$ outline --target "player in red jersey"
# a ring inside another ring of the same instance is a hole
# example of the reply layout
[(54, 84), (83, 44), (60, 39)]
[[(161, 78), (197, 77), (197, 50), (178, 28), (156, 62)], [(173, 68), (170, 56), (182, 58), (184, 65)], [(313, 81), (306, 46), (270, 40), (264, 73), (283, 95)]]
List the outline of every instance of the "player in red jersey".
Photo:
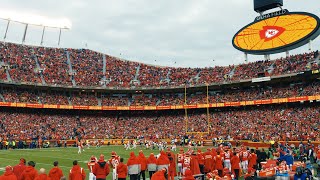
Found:
[(242, 148), (241, 153), (240, 151), (240, 156), (242, 169), (244, 173), (247, 173), (248, 168), (248, 164), (249, 154), (250, 156), (248, 148), (246, 149), (247, 148)]
[(224, 167), (226, 167), (230, 170), (228, 171), (231, 171), (231, 165), (230, 161), (232, 157), (232, 155), (229, 149), (226, 149), (223, 155), (224, 159)]
[(182, 177), (183, 169), (184, 157), (185, 157), (183, 148), (180, 148), (178, 155), (177, 153), (177, 158), (178, 172), (178, 176), (181, 177)]
[(94, 174), (93, 173), (93, 168), (95, 165), (97, 161), (96, 157), (92, 155), (89, 162), (87, 164), (89, 171), (89, 180), (94, 180), (95, 178)]
[(185, 172), (187, 169), (190, 169), (191, 163), (191, 157), (189, 153), (185, 154), (185, 155), (183, 159), (182, 170), (183, 176)]

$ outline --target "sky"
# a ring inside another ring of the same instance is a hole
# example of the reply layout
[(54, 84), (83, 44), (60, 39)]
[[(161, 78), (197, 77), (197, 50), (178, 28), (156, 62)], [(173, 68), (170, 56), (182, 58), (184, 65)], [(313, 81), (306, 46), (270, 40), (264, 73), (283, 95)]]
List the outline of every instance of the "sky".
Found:
[[(23, 1), (19, 0), (1, 0), (0, 11), (8, 10), (23, 14), (35, 14), (51, 18), (68, 18), (72, 23), (72, 27), (69, 31), (63, 30), (59, 47), (68, 48), (86, 48), (128, 60), (162, 66), (185, 67), (202, 67), (223, 66), (244, 63), (244, 53), (233, 48), (231, 41), (234, 34), (245, 25), (251, 23), (258, 14), (253, 9), (253, 0), (162, 0), (158, 1), (148, 0), (58, 0), (51, 1), (39, 0)], [(284, 0), (284, 8), (290, 11), (306, 11), (320, 16), (320, 0)], [(21, 43), (25, 25), (17, 23), (10, 23), (6, 41)], [(40, 46), (42, 27), (29, 26), (25, 44)], [(47, 29), (44, 36), (44, 46), (58, 47), (57, 43), (60, 30), (54, 29)], [(0, 40), (2, 41), (6, 27), (7, 21), (0, 19)], [(292, 54), (308, 52), (308, 44), (290, 52)], [(249, 55), (249, 61), (263, 60), (264, 56)], [(314, 50), (319, 49), (320, 45), (319, 37), (311, 44)], [(279, 54), (271, 55), (271, 60), (285, 55), (285, 52)]]

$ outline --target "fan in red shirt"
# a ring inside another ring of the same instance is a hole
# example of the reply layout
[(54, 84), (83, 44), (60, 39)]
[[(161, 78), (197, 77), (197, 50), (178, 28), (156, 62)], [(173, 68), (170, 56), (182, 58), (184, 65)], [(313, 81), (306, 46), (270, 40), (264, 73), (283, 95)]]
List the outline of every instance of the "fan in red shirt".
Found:
[(197, 156), (200, 170), (201, 174), (204, 174), (204, 164), (205, 160), (203, 155), (200, 149), (198, 149)]
[(48, 177), (46, 173), (44, 168), (41, 168), (39, 171), (39, 175), (33, 180), (50, 180), (52, 179)]
[(25, 167), (26, 161), (24, 158), (21, 158), (19, 164), (13, 167), (13, 173), (18, 177), (16, 178), (21, 179), (21, 175), (24, 170), (25, 170), (26, 166)]
[(232, 170), (233, 171), (235, 175), (235, 179), (238, 180), (240, 173), (240, 159), (237, 155), (235, 151), (233, 154), (233, 156), (230, 161), (231, 162), (231, 166)]
[(194, 151), (191, 156), (190, 170), (191, 170), (193, 175), (196, 175), (201, 173), (200, 171), (198, 159), (197, 155)]
[(73, 166), (71, 170), (70, 168), (69, 176), (69, 180), (85, 180), (86, 176), (84, 169), (77, 164), (79, 163), (75, 160), (74, 162), (73, 160)]
[(155, 157), (153, 153), (151, 153), (148, 158), (147, 161), (147, 168), (149, 172), (149, 176), (151, 180), (152, 175), (156, 172), (157, 167), (156, 163), (157, 159)]
[(139, 152), (139, 156), (137, 158), (141, 166), (141, 171), (139, 177), (138, 175), (138, 179), (140, 179), (140, 175), (142, 175), (143, 180), (147, 179), (145, 177), (145, 171), (147, 168), (147, 160), (142, 151), (141, 149)]
[(183, 180), (194, 180), (194, 176), (192, 174), (191, 170), (187, 169), (182, 179)]
[(22, 171), (21, 178), (22, 180), (27, 179), (35, 179), (38, 175), (38, 173), (36, 169), (34, 168), (36, 164), (34, 163), (36, 162), (30, 161), (29, 160), (28, 165), (23, 172)]
[(93, 168), (93, 173), (96, 177), (97, 180), (105, 180), (108, 175), (110, 172), (110, 171), (109, 167), (107, 163), (104, 159), (104, 155), (102, 153), (99, 158), (99, 160), (95, 165)]
[(6, 166), (5, 171), (5, 172), (1, 177), (0, 175), (0, 180), (17, 180), (17, 176), (13, 173), (13, 168), (10, 166)]
[(218, 171), (219, 176), (222, 177), (223, 173), (222, 175), (223, 165), (223, 158), (220, 154), (220, 151), (218, 151), (216, 156), (214, 157), (215, 163), (215, 167)]
[(158, 158), (156, 163), (157, 165), (157, 169), (159, 170), (165, 168), (166, 168), (168, 172), (170, 162), (167, 156), (164, 151), (161, 151), (160, 154), (159, 158)]
[(151, 179), (152, 180), (167, 180), (167, 169), (166, 168), (162, 168), (162, 169), (158, 171), (154, 174), (153, 175)]
[(208, 151), (203, 154), (204, 158), (204, 173), (208, 173), (212, 171), (213, 169), (213, 157), (211, 151), (211, 149), (209, 148), (206, 150)]
[(170, 153), (169, 152), (168, 157), (170, 164), (169, 163), (168, 177), (169, 175), (168, 180), (174, 180), (174, 178), (176, 174), (176, 167), (174, 158), (172, 157)]
[(116, 169), (118, 180), (125, 180), (127, 175), (128, 171), (127, 165), (123, 163), (124, 159), (122, 158), (120, 158), (120, 162), (117, 166), (117, 169)]
[(257, 155), (255, 154), (255, 150), (253, 149), (251, 149), (251, 152), (249, 156), (249, 163), (248, 168), (251, 168), (256, 169), (257, 161)]
[(130, 156), (127, 162), (128, 171), (128, 175), (129, 175), (131, 180), (136, 180), (138, 179), (139, 169), (139, 162), (134, 153), (135, 152), (131, 152), (130, 155)]
[(48, 176), (52, 179), (50, 180), (60, 180), (61, 177), (63, 177), (63, 173), (62, 171), (58, 166), (58, 161), (55, 161), (53, 164), (54, 166), (49, 172)]

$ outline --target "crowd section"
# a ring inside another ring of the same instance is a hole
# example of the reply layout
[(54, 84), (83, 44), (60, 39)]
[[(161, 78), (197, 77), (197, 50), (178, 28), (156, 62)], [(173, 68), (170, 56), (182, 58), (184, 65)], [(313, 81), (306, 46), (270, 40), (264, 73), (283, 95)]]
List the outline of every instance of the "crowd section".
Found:
[(71, 78), (71, 74), (69, 73), (69, 69), (67, 61), (66, 51), (64, 49), (58, 48), (35, 47), (34, 50), (36, 56), (39, 62), (40, 68), (42, 69), (42, 73), (45, 81), (48, 85), (57, 85), (68, 86), (72, 85)]
[(159, 100), (157, 96), (155, 95), (151, 95), (147, 96), (142, 94), (143, 95), (136, 95), (133, 97), (130, 105), (133, 106), (156, 106)]
[(76, 93), (72, 93), (71, 98), (72, 105), (77, 105), (94, 106), (98, 106), (98, 102), (97, 97), (94, 96), (94, 94), (79, 93), (81, 92), (78, 93), (74, 92)]
[(129, 98), (126, 96), (119, 96), (105, 95), (101, 95), (102, 106), (128, 106)]
[(46, 139), (67, 139), (74, 138), (77, 132), (83, 133), (83, 138), (131, 138), (144, 137), (148, 139), (165, 138), (181, 138), (188, 132), (209, 132), (209, 134), (204, 134), (202, 138), (209, 139), (214, 138), (232, 140), (250, 140), (257, 141), (280, 140), (320, 140), (320, 123), (319, 125), (320, 109), (318, 103), (312, 103), (303, 105), (297, 104), (289, 107), (281, 106), (268, 106), (252, 107), (232, 108), (210, 109), (209, 113), (205, 110), (188, 110), (186, 115), (184, 110), (167, 111), (67, 111), (27, 109), (9, 109), (3, 108), (0, 112), (0, 137), (3, 139), (31, 139), (39, 137)]
[(106, 55), (106, 86), (111, 87), (124, 88), (128, 88), (132, 86), (130, 85), (135, 85), (130, 81), (134, 80), (134, 78), (136, 74), (136, 70), (138, 66), (138, 63), (129, 61), (124, 61), (117, 58)]
[(140, 86), (143, 87), (160, 87), (164, 86), (169, 82), (166, 80), (170, 70), (169, 68), (165, 68), (161, 67), (148, 65), (144, 64), (141, 64), (140, 67), (139, 72), (139, 76)]
[(75, 73), (74, 78), (77, 85), (84, 86), (99, 86), (100, 82), (103, 77), (103, 61), (102, 54), (97, 52), (86, 49), (68, 49), (68, 50), (70, 54), (70, 60), (72, 64), (72, 69)]
[(12, 81), (17, 82), (34, 83), (41, 83), (41, 80), (39, 75), (37, 71), (36, 70), (36, 63), (32, 53), (33, 52), (32, 47), (27, 46), (23, 45), (19, 45), (10, 43), (6, 43), (6, 44), (0, 42), (0, 59), (4, 64), (8, 66), (8, 70)]
[[(102, 86), (120, 88), (149, 87), (167, 87), (191, 85), (200, 85), (232, 81), (236, 81), (264, 76), (280, 75), (300, 72), (308, 70), (319, 70), (319, 62), (314, 60), (318, 55), (318, 51), (300, 54), (274, 60), (269, 60), (253, 62), (237, 65), (231, 65), (223, 67), (219, 66), (203, 68), (184, 68), (162, 67), (155, 66), (124, 60), (92, 51), (87, 49), (64, 49), (58, 48), (36, 47), (0, 42), (0, 61), (9, 66), (9, 73), (13, 81), (18, 82), (41, 83), (40, 75), (43, 75), (45, 82), (50, 85), (72, 85), (72, 79), (77, 86)], [(0, 67), (0, 77), (3, 81), (7, 79), (4, 67)], [(42, 73), (36, 67), (36, 61), (35, 56), (38, 60)], [(68, 56), (71, 63), (72, 71), (68, 66)], [(106, 62), (105, 67), (107, 67), (103, 73), (104, 61), (104, 55)]]
[[(243, 89), (233, 89), (213, 91), (209, 91), (208, 101), (209, 103), (232, 102), (246, 101), (257, 100), (274, 99), (281, 98), (286, 98), (300, 96), (306, 96), (315, 95), (320, 92), (320, 81), (313, 81), (315, 82), (304, 84), (298, 83), (289, 85), (282, 87), (259, 87)], [(191, 93), (187, 95), (187, 104), (207, 104), (207, 93), (197, 94), (191, 94)]]
[(206, 68), (201, 69), (201, 73), (198, 82), (195, 83), (197, 84), (210, 84), (214, 83), (227, 81), (230, 79), (229, 76), (230, 72), (234, 69), (234, 65), (228, 65), (230, 66), (221, 67), (223, 66), (218, 66)]
[(4, 99), (0, 99), (0, 101), (11, 102), (16, 102), (38, 104), (49, 104), (72, 105), (101, 106), (161, 106), (182, 105), (186, 104), (191, 105), (213, 103), (234, 102), (272, 99), (305, 96), (319, 95), (320, 89), (320, 80), (311, 80), (313, 81), (303, 83), (299, 82), (288, 84), (268, 86), (245, 87), (229, 89), (209, 90), (208, 97), (206, 90), (191, 92), (188, 88), (186, 96), (185, 96), (184, 92), (160, 93), (154, 93), (120, 94), (106, 94), (94, 92), (75, 92), (53, 91), (26, 89), (12, 89), (3, 87), (0, 91), (0, 95), (2, 95)]

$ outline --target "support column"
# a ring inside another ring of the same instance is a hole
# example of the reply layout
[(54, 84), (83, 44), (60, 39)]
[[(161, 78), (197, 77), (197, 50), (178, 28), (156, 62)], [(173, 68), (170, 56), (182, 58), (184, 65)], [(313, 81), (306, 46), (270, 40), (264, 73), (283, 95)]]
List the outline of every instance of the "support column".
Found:
[(10, 20), (8, 20), (5, 33), (4, 36), (4, 42), (6, 40), (8, 29), (10, 24)]
[(42, 46), (43, 45), (43, 41), (45, 30), (45, 25), (43, 28), (42, 34), (41, 41), (40, 45)]
[(59, 35), (58, 42), (58, 46), (60, 46), (61, 33), (61, 28), (59, 28)]
[(247, 63), (248, 61), (248, 54), (246, 53), (244, 53), (245, 62)]
[(27, 32), (28, 26), (28, 24), (26, 24), (23, 36), (22, 40), (22, 44), (24, 44)]

